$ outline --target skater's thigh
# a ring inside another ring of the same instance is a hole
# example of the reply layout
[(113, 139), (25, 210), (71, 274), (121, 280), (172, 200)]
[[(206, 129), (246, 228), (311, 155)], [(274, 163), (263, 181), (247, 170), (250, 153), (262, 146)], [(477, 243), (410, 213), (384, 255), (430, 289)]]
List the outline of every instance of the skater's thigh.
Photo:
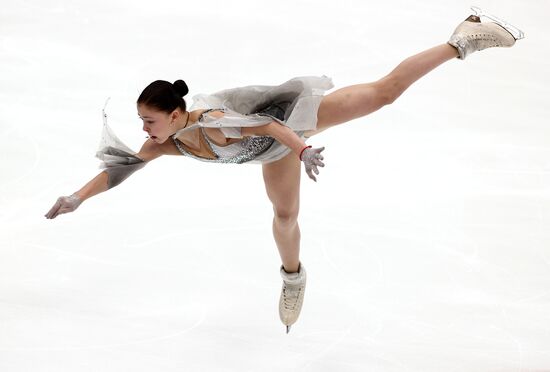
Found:
[(317, 114), (317, 123), (316, 130), (308, 131), (304, 135), (310, 137), (333, 126), (367, 115), (377, 110), (386, 104), (389, 98), (385, 96), (382, 81), (352, 85), (341, 88), (323, 97), (320, 104)]
[(263, 177), (267, 194), (273, 206), (275, 217), (293, 219), (297, 218), (299, 207), (300, 179), (301, 163), (296, 154), (291, 152), (283, 158), (274, 162), (262, 165)]

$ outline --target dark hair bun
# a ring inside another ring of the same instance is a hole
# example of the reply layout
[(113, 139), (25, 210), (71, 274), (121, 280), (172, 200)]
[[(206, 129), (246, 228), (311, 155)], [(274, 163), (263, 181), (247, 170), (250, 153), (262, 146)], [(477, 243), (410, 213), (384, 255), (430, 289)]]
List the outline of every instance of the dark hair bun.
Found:
[(173, 86), (176, 92), (182, 97), (186, 95), (189, 91), (187, 84), (182, 80), (178, 80), (173, 83)]

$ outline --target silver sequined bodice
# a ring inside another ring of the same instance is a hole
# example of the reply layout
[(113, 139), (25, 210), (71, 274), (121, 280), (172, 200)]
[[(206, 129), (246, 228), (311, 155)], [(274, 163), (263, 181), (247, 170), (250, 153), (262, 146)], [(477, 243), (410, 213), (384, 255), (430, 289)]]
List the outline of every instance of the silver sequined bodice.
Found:
[[(245, 137), (237, 143), (226, 146), (218, 146), (207, 138), (203, 146), (210, 147), (216, 158), (212, 159), (200, 157), (186, 151), (186, 146), (176, 138), (191, 127), (218, 128), (226, 138), (241, 138), (241, 128), (250, 128), (268, 124), (269, 120), (260, 116), (267, 116), (292, 130), (305, 142), (307, 138), (305, 133), (316, 129), (318, 112), (324, 92), (334, 87), (331, 79), (326, 76), (302, 76), (293, 78), (278, 85), (252, 85), (226, 89), (210, 94), (200, 94), (193, 96), (193, 102), (189, 109), (190, 113), (197, 110), (215, 110), (224, 111), (224, 116), (210, 115), (187, 128), (179, 129), (171, 138), (180, 153), (204, 162), (266, 164), (278, 161), (293, 151), (281, 142), (271, 137)], [(107, 124), (104, 107), (104, 124), (101, 143), (95, 155), (102, 160), (105, 167), (127, 162), (127, 154), (133, 155), (137, 153), (124, 144), (113, 132)], [(122, 151), (121, 155), (113, 155), (112, 149)]]
[(219, 146), (212, 142), (204, 132), (204, 128), (200, 128), (205, 139), (212, 151), (217, 157), (216, 159), (205, 158), (196, 155), (188, 151), (182, 146), (180, 141), (177, 138), (171, 137), (178, 149), (183, 155), (188, 156), (201, 161), (217, 163), (232, 163), (239, 164), (247, 162), (256, 158), (256, 156), (264, 152), (272, 145), (275, 140), (273, 137), (266, 136), (250, 137), (244, 137), (241, 141), (225, 146)]

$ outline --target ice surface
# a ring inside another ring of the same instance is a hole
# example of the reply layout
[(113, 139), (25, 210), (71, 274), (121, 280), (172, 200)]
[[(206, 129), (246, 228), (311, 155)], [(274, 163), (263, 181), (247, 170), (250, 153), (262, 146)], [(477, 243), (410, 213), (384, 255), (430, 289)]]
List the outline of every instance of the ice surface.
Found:
[(300, 219), (302, 260), (308, 271), (308, 283), (302, 315), (288, 336), (277, 315), (280, 261), (271, 232), (272, 210), (265, 193), (260, 165), (207, 164), (176, 156), (155, 161), (116, 188), (84, 202), (77, 211), (48, 221), (43, 216), (59, 196), (72, 194), (100, 171), (95, 154), (102, 128), (101, 108), (109, 95), (110, 124), (121, 139), (136, 151), (145, 139), (134, 101), (150, 81), (185, 79), (191, 95), (251, 84), (277, 84), (296, 76), (326, 74), (338, 87), (377, 80), (408, 56), (447, 40), (458, 23), (468, 16), (470, 3), (459, 1), (277, 1), (33, 1), (2, 2), (0, 14), (0, 224), (0, 372), (45, 371), (318, 371), (550, 371), (550, 133), (549, 2), (536, 1), (484, 1), (474, 4), (520, 27), (527, 36), (511, 49), (493, 49), (445, 64), (415, 84), (395, 103), (367, 117), (327, 130), (307, 142), (325, 148), (325, 162), (316, 184), (302, 174)]

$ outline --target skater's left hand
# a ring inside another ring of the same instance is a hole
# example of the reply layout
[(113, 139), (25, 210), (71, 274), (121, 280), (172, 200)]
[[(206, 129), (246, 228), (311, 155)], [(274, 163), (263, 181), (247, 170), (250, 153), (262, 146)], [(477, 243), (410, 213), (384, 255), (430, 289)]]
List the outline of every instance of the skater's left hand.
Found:
[(317, 166), (323, 167), (326, 165), (321, 161), (325, 158), (320, 154), (326, 147), (316, 148), (311, 148), (311, 146), (303, 150), (302, 154), (301, 159), (304, 164), (306, 172), (310, 178), (316, 182), (316, 178), (313, 174), (314, 171), (318, 176), (319, 172)]

